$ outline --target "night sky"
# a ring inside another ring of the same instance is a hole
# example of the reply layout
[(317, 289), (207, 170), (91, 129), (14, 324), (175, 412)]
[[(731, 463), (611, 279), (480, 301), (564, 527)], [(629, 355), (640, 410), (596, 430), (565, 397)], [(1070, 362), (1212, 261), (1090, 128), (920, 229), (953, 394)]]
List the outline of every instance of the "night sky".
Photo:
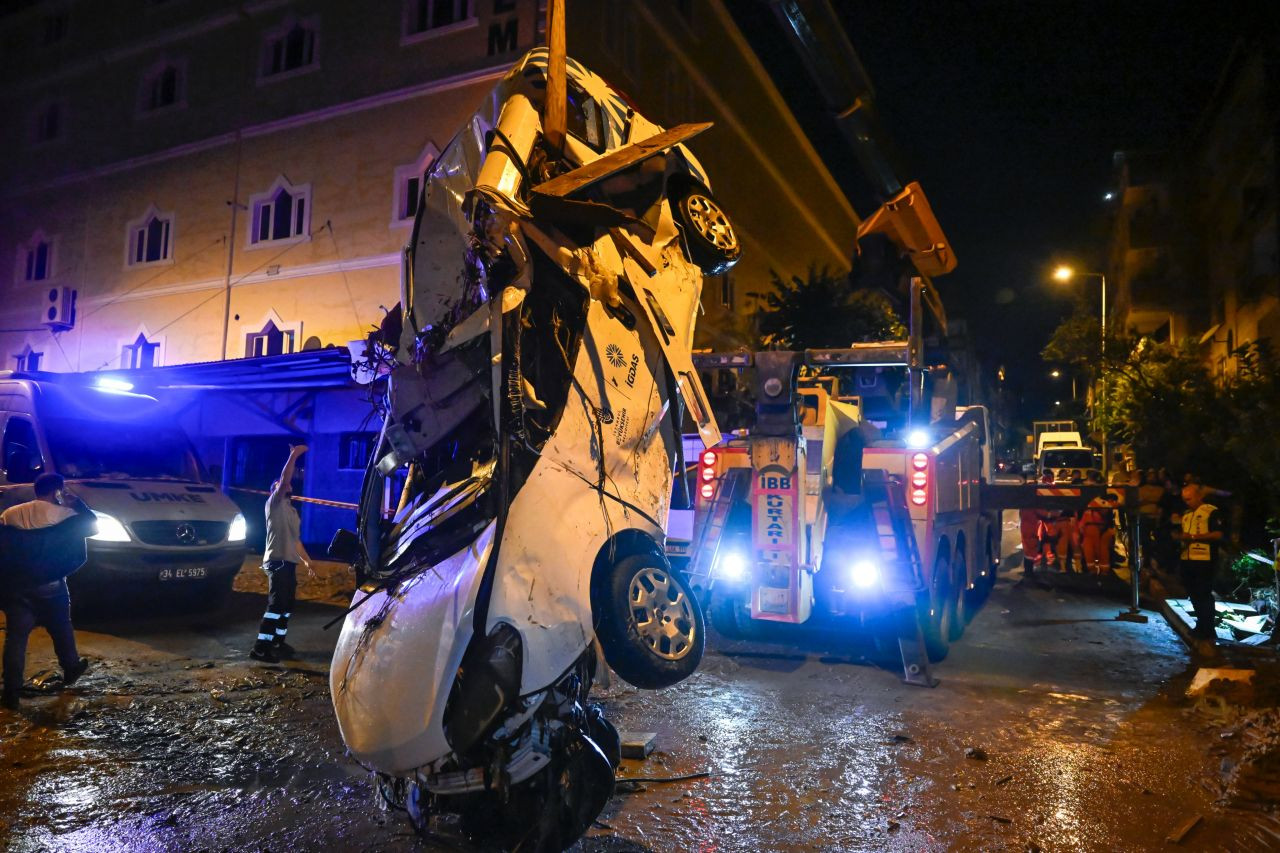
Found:
[[(1036, 386), (1045, 370), (1037, 358), (1051, 330), (1072, 305), (1070, 289), (1046, 280), (1054, 260), (1070, 256), (1097, 269), (1104, 259), (1108, 211), (1103, 195), (1110, 183), (1112, 154), (1117, 150), (1164, 150), (1185, 138), (1207, 106), (1238, 35), (1254, 25), (1265, 4), (1039, 0), (832, 0), (876, 91), (876, 104), (903, 163), (903, 180), (920, 180), (960, 260), (957, 270), (937, 282), (950, 315), (966, 317), (988, 364), (1006, 363), (1012, 382)], [(817, 127), (818, 144), (864, 216), (876, 204), (833, 128), (824, 137), (821, 110), (806, 106), (802, 72), (778, 50), (751, 39), (772, 69), (782, 69), (783, 89), (808, 127)], [(1096, 301), (1096, 279), (1089, 281)]]

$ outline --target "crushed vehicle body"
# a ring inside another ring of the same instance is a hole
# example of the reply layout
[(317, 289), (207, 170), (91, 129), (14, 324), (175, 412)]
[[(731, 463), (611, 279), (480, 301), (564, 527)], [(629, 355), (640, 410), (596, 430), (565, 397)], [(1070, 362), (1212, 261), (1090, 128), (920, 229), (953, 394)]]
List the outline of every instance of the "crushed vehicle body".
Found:
[(389, 317), (376, 344), (388, 380), (382, 432), (365, 480), (355, 534), (340, 533), (332, 551), (354, 561), (362, 583), (335, 650), (330, 680), (336, 716), (351, 754), (377, 773), (386, 801), (404, 807), (420, 829), (436, 814), (453, 812), (505, 845), (553, 849), (570, 844), (589, 825), (611, 795), (620, 746), (617, 734), (587, 696), (604, 663), (637, 687), (657, 688), (675, 683), (696, 669), (704, 644), (702, 615), (684, 579), (666, 562), (662, 547), (675, 470), (683, 470), (680, 425), (685, 409), (707, 447), (720, 437), (689, 355), (703, 275), (731, 267), (740, 252), (735, 232), (710, 192), (704, 171), (682, 142), (708, 125), (663, 129), (643, 119), (615, 90), (570, 58), (567, 62), (567, 133), (561, 145), (549, 145), (542, 124), (549, 52), (539, 47), (520, 59), (431, 167), (404, 260), (401, 308)]

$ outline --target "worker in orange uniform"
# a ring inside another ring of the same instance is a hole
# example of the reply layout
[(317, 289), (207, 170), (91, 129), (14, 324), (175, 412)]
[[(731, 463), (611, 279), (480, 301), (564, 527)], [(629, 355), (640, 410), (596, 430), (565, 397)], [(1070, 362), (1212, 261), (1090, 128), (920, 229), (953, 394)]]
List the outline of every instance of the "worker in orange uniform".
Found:
[[(1081, 541), (1086, 570), (1098, 574), (1108, 573), (1111, 569), (1111, 554), (1115, 537), (1114, 515), (1115, 505), (1114, 500), (1109, 493), (1093, 498), (1081, 513), (1080, 522)], [(1087, 485), (1098, 486), (1104, 485), (1101, 475), (1091, 471)]]
[(1055, 524), (1057, 532), (1056, 548), (1062, 572), (1074, 572), (1073, 562), (1079, 557), (1083, 572), (1084, 560), (1081, 554), (1082, 549), (1078, 524), (1075, 516), (1069, 512), (1062, 512), (1056, 520)]

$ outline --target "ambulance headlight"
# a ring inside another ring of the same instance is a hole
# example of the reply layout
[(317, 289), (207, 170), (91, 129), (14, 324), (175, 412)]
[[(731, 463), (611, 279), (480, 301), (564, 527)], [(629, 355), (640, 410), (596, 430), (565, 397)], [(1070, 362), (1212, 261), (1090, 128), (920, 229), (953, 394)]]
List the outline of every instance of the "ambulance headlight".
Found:
[(93, 512), (96, 518), (97, 526), (97, 532), (90, 539), (107, 542), (130, 542), (130, 536), (121, 522), (113, 517), (95, 510)]
[(869, 589), (877, 584), (880, 579), (880, 567), (874, 560), (866, 559), (859, 559), (853, 563), (849, 570), (849, 581), (856, 589)]
[(727, 551), (720, 559), (716, 568), (716, 577), (726, 581), (736, 581), (742, 579), (747, 573), (747, 561), (745, 555), (739, 551)]
[(241, 542), (246, 539), (247, 531), (247, 526), (245, 517), (241, 514), (237, 513), (230, 524), (227, 536), (228, 542)]

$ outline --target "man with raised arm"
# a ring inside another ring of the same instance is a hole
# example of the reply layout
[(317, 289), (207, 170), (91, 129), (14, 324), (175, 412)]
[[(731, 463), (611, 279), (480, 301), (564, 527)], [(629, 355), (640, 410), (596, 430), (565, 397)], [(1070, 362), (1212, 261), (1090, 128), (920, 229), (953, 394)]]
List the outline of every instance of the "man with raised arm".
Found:
[(300, 540), (300, 516), (292, 504), (292, 483), (298, 459), (309, 449), (304, 444), (292, 447), (279, 479), (274, 483), (265, 505), (266, 534), (262, 568), (270, 580), (267, 605), (250, 658), (271, 663), (296, 656), (295, 650), (286, 641), (288, 622), (296, 594), (296, 570), (299, 562), (310, 568), (310, 559)]

